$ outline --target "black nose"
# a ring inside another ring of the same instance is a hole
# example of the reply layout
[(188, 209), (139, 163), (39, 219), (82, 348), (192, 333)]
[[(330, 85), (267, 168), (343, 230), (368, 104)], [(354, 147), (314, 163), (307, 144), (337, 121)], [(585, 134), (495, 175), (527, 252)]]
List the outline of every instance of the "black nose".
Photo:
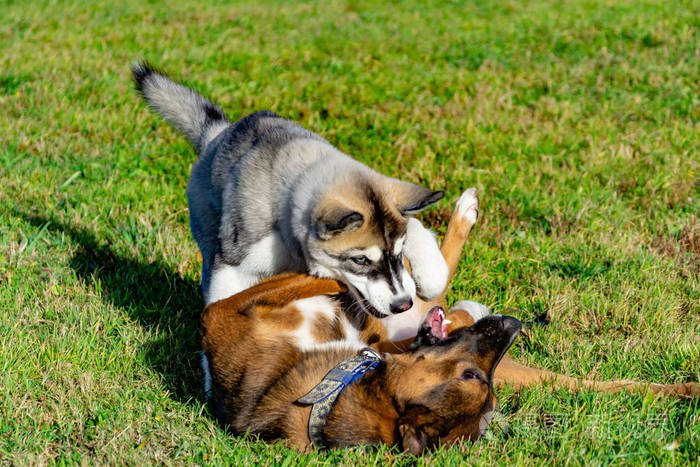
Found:
[(413, 305), (413, 301), (409, 297), (409, 299), (396, 302), (392, 304), (391, 305), (390, 309), (392, 313), (396, 314), (404, 312), (410, 310)]

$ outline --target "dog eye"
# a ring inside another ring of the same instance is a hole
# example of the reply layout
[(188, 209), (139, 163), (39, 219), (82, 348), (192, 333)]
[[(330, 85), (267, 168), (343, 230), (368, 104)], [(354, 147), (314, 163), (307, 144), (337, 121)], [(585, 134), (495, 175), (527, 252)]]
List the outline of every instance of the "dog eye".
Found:
[(473, 370), (466, 370), (462, 373), (461, 378), (462, 380), (466, 380), (477, 379), (479, 378), (478, 374)]
[(357, 257), (352, 257), (351, 260), (356, 264), (362, 266), (369, 264), (369, 260), (367, 257), (363, 256), (359, 256)]

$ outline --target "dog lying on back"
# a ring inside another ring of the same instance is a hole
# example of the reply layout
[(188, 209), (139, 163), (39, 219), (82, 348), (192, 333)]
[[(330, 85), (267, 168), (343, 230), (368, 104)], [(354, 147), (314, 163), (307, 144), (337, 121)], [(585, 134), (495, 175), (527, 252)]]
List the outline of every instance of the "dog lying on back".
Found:
[[(314, 276), (337, 279), (345, 283), (366, 312), (380, 318), (411, 309), (416, 293), (426, 299), (434, 299), (446, 286), (447, 270), (433, 235), (410, 216), (440, 200), (444, 193), (383, 176), (338, 150), (321, 137), (270, 111), (255, 112), (232, 124), (218, 107), (192, 90), (176, 83), (147, 64), (134, 65), (132, 72), (137, 88), (153, 108), (185, 135), (201, 155), (192, 169), (187, 191), (192, 232), (203, 256), (202, 287), (206, 304), (234, 295), (268, 277), (285, 272), (307, 272)], [(407, 272), (403, 259), (404, 253), (413, 273)]]
[[(385, 443), (418, 455), (425, 449), (441, 444), (451, 444), (462, 439), (476, 440), (486, 428), (494, 405), (492, 386), (494, 368), (520, 330), (520, 322), (510, 317), (491, 316), (481, 320), (476, 325), (446, 337), (442, 310), (436, 308), (428, 317), (409, 350), (395, 355), (385, 354), (377, 367), (349, 386), (340, 394), (322, 429), (322, 447), (334, 447)], [(357, 355), (363, 346), (350, 342), (336, 341), (307, 350), (302, 350), (289, 330), (299, 323), (290, 322), (287, 310), (272, 302), (266, 302), (242, 309), (232, 304), (208, 307), (202, 319), (204, 333), (203, 344), (211, 365), (214, 381), (211, 401), (218, 420), (238, 434), (249, 432), (267, 440), (284, 439), (298, 449), (309, 450), (312, 446), (309, 430), (310, 406), (298, 403), (299, 399), (313, 389), (338, 363)]]
[[(296, 448), (309, 449), (312, 445), (309, 429), (310, 406), (298, 403), (335, 365), (369, 346), (383, 354), (383, 360), (377, 368), (346, 388), (339, 397), (322, 431), (324, 445), (329, 447), (379, 443), (395, 445), (415, 454), (438, 444), (450, 444), (460, 439), (475, 439), (486, 428), (494, 402), (492, 386), (507, 384), (517, 388), (550, 382), (556, 387), (585, 388), (615, 392), (623, 389), (664, 393), (676, 396), (698, 396), (700, 392), (697, 383), (669, 385), (616, 381), (601, 382), (574, 378), (520, 365), (504, 354), (520, 330), (520, 323), (513, 318), (488, 314), (488, 308), (473, 302), (457, 302), (445, 318), (438, 301), (429, 302), (417, 301), (415, 308), (426, 315), (415, 338), (392, 341), (383, 320), (368, 316), (357, 308), (344, 285), (333, 280), (313, 278), (307, 275), (290, 274), (265, 281), (237, 295), (207, 306), (201, 318), (202, 344), (208, 363), (205, 368), (212, 405), (218, 419), (239, 434), (250, 432), (268, 440), (285, 439)], [(465, 240), (476, 218), (477, 206), (473, 190), (468, 190), (459, 200), (449, 222), (441, 249), (452, 277)]]

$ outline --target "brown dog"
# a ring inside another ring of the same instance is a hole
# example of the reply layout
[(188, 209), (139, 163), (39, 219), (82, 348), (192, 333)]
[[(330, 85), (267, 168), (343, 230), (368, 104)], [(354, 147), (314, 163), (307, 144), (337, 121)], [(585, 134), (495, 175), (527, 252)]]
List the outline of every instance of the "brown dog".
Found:
[[(492, 384), (509, 384), (517, 387), (537, 384), (550, 379), (556, 385), (574, 389), (583, 387), (614, 392), (624, 388), (682, 395), (698, 395), (696, 383), (681, 385), (646, 384), (623, 381), (600, 382), (580, 380), (524, 366), (503, 355), (520, 329), (519, 322), (512, 318), (493, 315), (477, 320), (468, 310), (453, 308), (446, 319), (434, 302), (418, 302), (419, 312), (428, 314), (415, 339), (391, 341), (383, 321), (358, 312), (344, 286), (335, 281), (294, 274), (271, 279), (225, 300), (208, 305), (202, 316), (202, 342), (211, 375), (211, 394), (214, 411), (221, 422), (232, 427), (236, 433), (252, 432), (266, 439), (285, 439), (298, 448), (309, 449), (312, 445), (308, 430), (311, 407), (296, 402), (318, 384), (333, 367), (368, 345), (384, 354), (384, 358), (377, 368), (347, 387), (340, 395), (323, 428), (323, 444), (330, 447), (383, 442), (416, 454), (439, 443), (448, 444), (460, 439), (475, 439), (486, 426), (493, 403)], [(464, 243), (476, 217), (473, 202), (464, 210), (464, 195), (451, 217), (441, 250), (453, 276)]]
[[(385, 443), (398, 446), (417, 455), (438, 443), (449, 444), (461, 439), (476, 439), (487, 426), (494, 403), (492, 388), (493, 369), (519, 332), (520, 322), (510, 317), (490, 316), (448, 337), (444, 332), (442, 311), (435, 309), (408, 351), (400, 354), (386, 354), (377, 367), (346, 388), (340, 395), (325, 423), (322, 434), (322, 444), (327, 447)], [(338, 363), (357, 355), (358, 348), (340, 344), (323, 349), (301, 351), (289, 335), (270, 333), (271, 329), (285, 329), (293, 326), (283, 306), (268, 301), (252, 307), (234, 308), (210, 306), (203, 319), (204, 345), (211, 366), (213, 379), (212, 404), (218, 419), (239, 434), (250, 432), (268, 440), (283, 438), (299, 449), (308, 450), (312, 444), (308, 430), (311, 407), (296, 402), (315, 387)]]

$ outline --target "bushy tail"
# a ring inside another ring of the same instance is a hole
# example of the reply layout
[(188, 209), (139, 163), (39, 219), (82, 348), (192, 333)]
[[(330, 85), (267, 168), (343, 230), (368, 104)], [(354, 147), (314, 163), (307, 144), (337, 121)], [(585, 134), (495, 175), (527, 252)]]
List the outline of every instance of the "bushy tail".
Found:
[(132, 67), (132, 74), (137, 89), (153, 108), (164, 118), (187, 137), (193, 146), (201, 152), (208, 143), (224, 128), (230, 124), (222, 110), (211, 102), (187, 87), (176, 83), (146, 62), (139, 62)]

